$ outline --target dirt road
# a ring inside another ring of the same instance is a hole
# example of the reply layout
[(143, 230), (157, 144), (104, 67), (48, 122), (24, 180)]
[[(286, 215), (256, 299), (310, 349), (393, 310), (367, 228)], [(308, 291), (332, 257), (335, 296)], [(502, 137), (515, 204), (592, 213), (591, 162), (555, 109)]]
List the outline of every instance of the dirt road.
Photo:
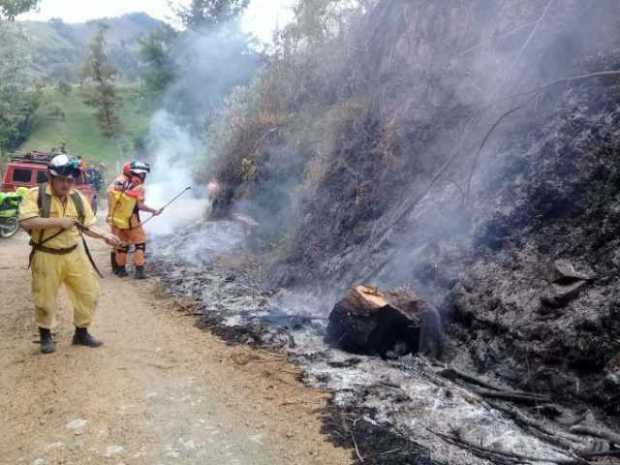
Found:
[[(50, 356), (39, 355), (30, 292), (30, 277), (27, 269), (27, 236), (22, 235), (0, 242), (0, 464), (69, 465), (99, 464), (126, 465), (205, 465), (350, 464), (350, 452), (335, 448), (321, 435), (320, 408), (327, 396), (303, 386), (297, 380), (297, 370), (278, 356), (241, 347), (231, 347), (193, 326), (193, 319), (176, 310), (172, 301), (158, 294), (156, 281), (121, 280), (108, 274), (102, 282), (102, 294), (93, 333), (105, 341), (105, 347), (95, 350), (70, 346), (71, 318), (65, 295), (61, 300), (63, 308), (57, 335), (58, 352)], [(107, 270), (108, 250), (103, 246), (93, 244), (95, 257), (102, 269)]]

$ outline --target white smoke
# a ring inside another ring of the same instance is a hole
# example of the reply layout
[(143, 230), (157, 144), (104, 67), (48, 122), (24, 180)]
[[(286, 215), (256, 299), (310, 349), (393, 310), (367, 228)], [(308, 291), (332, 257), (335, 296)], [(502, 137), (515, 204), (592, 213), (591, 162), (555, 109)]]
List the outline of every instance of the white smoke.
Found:
[(192, 190), (166, 209), (164, 213), (147, 224), (146, 229), (152, 235), (162, 235), (171, 234), (187, 225), (204, 219), (210, 206), (205, 186), (195, 186), (193, 175), (195, 165), (208, 163), (208, 145), (206, 128), (230, 92), (237, 86), (247, 84), (257, 70), (257, 59), (248, 49), (250, 38), (241, 32), (237, 20), (208, 31), (186, 31), (178, 37), (173, 46), (173, 55), (176, 79), (169, 87), (162, 99), (162, 109), (155, 113), (151, 121), (147, 142), (148, 158), (151, 162), (153, 171), (147, 182), (147, 205), (159, 209), (190, 185)]
[(202, 219), (210, 201), (193, 185), (192, 172), (192, 163), (195, 159), (200, 147), (199, 141), (193, 138), (188, 131), (179, 126), (170, 114), (164, 110), (159, 110), (152, 119), (149, 136), (149, 151), (152, 158), (152, 171), (147, 184), (147, 204), (154, 208), (160, 208), (189, 186), (193, 188), (165, 210), (161, 216), (150, 221), (145, 227), (151, 235), (162, 235), (171, 234), (176, 230), (185, 225)]

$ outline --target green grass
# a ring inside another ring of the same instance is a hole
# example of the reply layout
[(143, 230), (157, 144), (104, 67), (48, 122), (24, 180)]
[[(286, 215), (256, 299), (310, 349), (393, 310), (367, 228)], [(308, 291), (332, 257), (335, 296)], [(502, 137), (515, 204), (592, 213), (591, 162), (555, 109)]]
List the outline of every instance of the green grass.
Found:
[[(27, 141), (18, 150), (22, 152), (34, 150), (48, 151), (54, 147), (58, 147), (64, 142), (69, 152), (77, 155), (81, 155), (85, 158), (109, 163), (121, 159), (130, 158), (134, 150), (134, 140), (146, 135), (150, 118), (150, 111), (145, 111), (139, 93), (135, 88), (127, 87), (119, 89), (119, 95), (123, 102), (119, 115), (122, 123), (122, 132), (117, 138), (111, 139), (105, 138), (98, 127), (94, 114), (94, 109), (85, 105), (79, 87), (74, 87), (70, 95), (66, 96), (54, 89), (46, 89), (44, 97), (44, 101), (37, 113), (33, 132)], [(64, 113), (64, 119), (53, 114), (54, 108), (60, 108)]]

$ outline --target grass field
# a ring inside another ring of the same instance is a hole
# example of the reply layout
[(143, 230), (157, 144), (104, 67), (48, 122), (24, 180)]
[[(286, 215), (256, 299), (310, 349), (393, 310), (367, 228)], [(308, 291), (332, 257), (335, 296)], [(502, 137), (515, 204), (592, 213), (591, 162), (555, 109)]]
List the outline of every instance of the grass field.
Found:
[(123, 103), (120, 113), (122, 128), (121, 135), (113, 139), (103, 137), (97, 125), (94, 109), (85, 105), (79, 88), (75, 86), (69, 96), (63, 95), (55, 89), (46, 90), (43, 104), (37, 113), (34, 130), (28, 141), (21, 146), (19, 151), (41, 150), (46, 151), (65, 143), (69, 152), (89, 159), (102, 161), (110, 164), (117, 160), (128, 158), (133, 154), (136, 140), (146, 135), (151, 112), (143, 110), (142, 99), (137, 89), (125, 87), (118, 90)]

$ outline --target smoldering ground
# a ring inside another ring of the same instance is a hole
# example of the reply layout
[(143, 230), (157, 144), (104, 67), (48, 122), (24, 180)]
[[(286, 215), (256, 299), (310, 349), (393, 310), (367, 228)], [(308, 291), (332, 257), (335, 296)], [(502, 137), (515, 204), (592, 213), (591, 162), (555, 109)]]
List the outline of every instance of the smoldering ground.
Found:
[[(618, 3), (606, 1), (438, 2), (380, 2), (350, 30), (342, 56), (347, 75), (330, 68), (331, 58), (320, 59), (313, 104), (324, 99), (347, 110), (330, 108), (329, 116), (346, 115), (346, 122), (330, 119), (332, 132), (323, 124), (278, 126), (275, 138), (260, 132), (255, 142), (264, 156), (249, 160), (264, 170), (260, 176), (234, 187), (230, 211), (256, 209), (265, 228), (278, 224), (289, 248), (283, 259), (264, 274), (283, 277), (278, 283), (312, 284), (304, 299), (291, 288), (274, 300), (244, 272), (231, 270), (212, 260), (192, 268), (177, 268), (164, 283), (173, 291), (197, 297), (205, 322), (240, 342), (284, 346), (307, 367), (309, 381), (335, 389), (337, 404), (357, 413), (370, 424), (380, 424), (422, 444), (444, 463), (484, 463), (485, 458), (473, 458), (466, 444), (509, 453), (494, 457), (500, 462), (512, 453), (555, 460), (570, 459), (556, 440), (569, 437), (579, 451), (600, 447), (593, 436), (575, 436), (565, 427), (589, 409), (600, 428), (612, 428), (618, 422), (612, 361), (617, 352), (617, 287), (614, 227), (617, 223), (617, 112), (619, 97), (616, 79), (561, 80), (604, 70), (618, 69)], [(435, 365), (419, 357), (392, 362), (345, 354), (323, 345), (324, 319), (339, 290), (363, 279), (388, 286), (413, 285), (457, 320), (450, 328), (452, 345), (451, 364), (480, 376), (501, 390), (518, 389), (540, 397), (552, 410), (514, 410), (510, 404), (489, 402), (472, 387), (443, 379)], [(547, 273), (557, 259), (569, 260), (579, 272), (605, 278), (587, 281), (563, 306), (550, 307), (542, 303), (546, 293), (557, 285)], [(296, 156), (302, 167), (266, 163), (274, 149)], [(268, 198), (283, 199), (286, 222), (259, 206)], [(303, 117), (303, 99), (298, 95), (290, 117)], [(183, 261), (171, 245), (162, 262)], [(304, 186), (311, 171), (317, 186), (309, 197)], [(316, 169), (305, 170), (311, 160), (327, 161)], [(280, 166), (301, 176), (281, 178)], [(447, 434), (454, 443), (440, 441), (435, 433)], [(541, 92), (519, 95), (541, 86)], [(543, 428), (548, 442), (536, 432)], [(615, 448), (609, 441), (601, 447)]]

